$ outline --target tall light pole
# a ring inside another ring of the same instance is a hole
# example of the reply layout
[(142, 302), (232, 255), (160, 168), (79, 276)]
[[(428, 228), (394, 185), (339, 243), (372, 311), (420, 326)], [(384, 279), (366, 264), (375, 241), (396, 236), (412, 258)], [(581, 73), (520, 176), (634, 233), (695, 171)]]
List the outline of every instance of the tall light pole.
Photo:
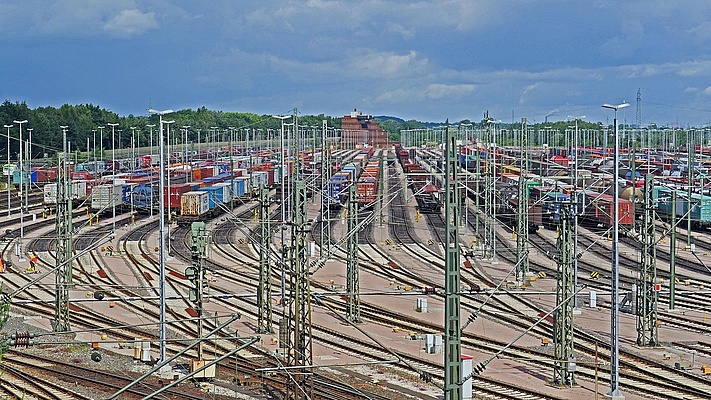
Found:
[[(29, 120), (25, 120), (19, 121), (14, 119), (12, 123), (19, 124), (19, 153), (20, 185), (20, 197), (23, 193), (24, 180), (27, 179), (24, 174), (23, 153), (22, 130), (22, 124), (27, 123)], [(24, 252), (22, 248), (23, 243), (24, 239), (24, 209), (21, 203), (20, 205), (20, 239), (18, 249), (18, 256), (20, 261), (24, 261)]]
[(152, 155), (153, 155), (153, 128), (157, 125), (153, 124), (147, 124), (146, 126), (150, 128), (150, 137), (149, 154)]
[[(282, 229), (280, 229), (281, 233), (282, 250), (281, 261), (281, 303), (284, 304), (286, 283), (285, 280), (285, 266), (286, 260), (285, 256), (286, 250), (284, 233), (286, 228), (284, 225), (286, 221), (285, 187), (285, 175), (284, 142), (284, 138), (285, 134), (284, 130), (285, 124), (284, 120), (290, 118), (291, 116), (275, 116), (274, 117), (281, 120), (280, 145), (281, 182), (281, 206), (280, 204), (281, 211)], [(291, 175), (288, 179), (292, 179)]]
[(27, 155), (26, 153), (27, 161), (27, 165), (28, 173), (26, 185), (25, 196), (25, 200), (24, 204), (25, 210), (29, 216), (28, 198), (28, 194), (30, 190), (31, 185), (32, 151), (32, 134), (33, 128), (27, 128), (28, 135), (29, 141)]
[[(187, 172), (187, 167), (188, 161), (187, 152), (188, 130), (190, 127), (190, 125), (183, 125), (182, 127), (184, 130), (184, 134), (183, 153), (183, 157), (181, 158), (183, 162), (183, 168), (184, 172)], [(187, 182), (191, 181), (188, 177)], [(191, 176), (191, 172), (190, 170), (190, 174)]]
[[(116, 164), (115, 153), (115, 127), (119, 125), (118, 123), (107, 123), (108, 126), (111, 126), (112, 130), (112, 175), (115, 175), (115, 168)], [(115, 195), (112, 188), (112, 196), (111, 200), (112, 204), (112, 219), (113, 217), (112, 226), (112, 230), (115, 234), (116, 229), (116, 225), (115, 221), (116, 217), (115, 208)], [(112, 182), (113, 185), (113, 179)]]
[[(167, 181), (168, 219), (169, 222), (167, 232), (167, 238), (168, 240), (167, 245), (168, 257), (170, 257), (171, 251), (171, 234), (170, 229), (172, 222), (172, 210), (170, 202), (171, 202), (171, 186), (170, 163), (170, 154), (171, 156), (170, 147), (170, 124), (175, 123), (175, 120), (171, 120), (169, 121), (162, 121), (162, 123), (166, 125), (166, 132), (168, 140), (167, 141), (168, 145), (167, 149), (168, 159), (168, 168), (166, 168), (167, 177)], [(163, 196), (163, 192), (161, 192), (161, 196)]]
[(618, 110), (629, 106), (629, 103), (624, 102), (618, 105), (604, 104), (601, 107), (614, 110), (614, 156), (613, 197), (613, 238), (612, 245), (611, 286), (611, 328), (610, 332), (611, 338), (610, 389), (607, 395), (614, 399), (620, 399), (624, 398), (619, 389), (619, 307), (618, 303), (619, 287), (619, 200), (619, 146), (618, 123), (617, 115)]
[(93, 158), (94, 164), (92, 169), (94, 176), (96, 176), (97, 168), (96, 149), (96, 129), (94, 129), (92, 130), (93, 136)]
[(201, 130), (199, 127), (197, 130), (197, 159), (199, 159), (201, 154), (201, 137), (200, 139)]
[[(97, 128), (100, 132), (100, 154), (102, 161), (104, 160), (103, 149), (103, 143), (104, 145), (103, 138), (103, 134), (105, 127), (103, 126), (98, 126)], [(97, 172), (95, 175), (95, 180), (96, 182), (96, 177), (98, 174), (98, 166), (97, 168)]]
[[(582, 212), (582, 208), (578, 203), (579, 198), (578, 193), (579, 193), (578, 182), (579, 151), (578, 138), (579, 133), (578, 128), (578, 121), (587, 118), (584, 116), (567, 116), (575, 120), (575, 128), (573, 141), (574, 151), (574, 157), (575, 161), (573, 175), (573, 182), (574, 222), (573, 267), (573, 277), (574, 293), (577, 293), (578, 287), (578, 256), (577, 252), (578, 238), (578, 215)], [(579, 309), (577, 294), (573, 298), (573, 309)]]
[(132, 126), (130, 128), (132, 132), (131, 141), (131, 158), (132, 156), (131, 165), (132, 166), (131, 177), (133, 174), (133, 170), (137, 169), (136, 168), (135, 149), (135, 131), (136, 127)]
[(165, 162), (163, 127), (163, 115), (174, 112), (171, 110), (157, 111), (159, 110), (149, 109), (149, 113), (159, 115), (159, 162), (160, 166), (159, 169), (160, 173), (159, 184), (160, 199), (159, 218), (159, 282), (159, 315), (160, 361), (166, 360), (166, 311), (165, 274), (165, 237), (164, 233), (165, 225), (165, 215), (164, 198), (163, 194), (165, 186), (164, 168)]
[(8, 209), (7, 212), (8, 218), (11, 214), (10, 210), (11, 206), (11, 195), (10, 190), (12, 174), (11, 175), (10, 160), (10, 128), (14, 127), (14, 125), (9, 125), (5, 124), (3, 127), (7, 129), (7, 162), (6, 166), (7, 178), (7, 205)]
[(210, 127), (210, 128), (212, 132), (213, 136), (211, 143), (213, 144), (213, 152), (212, 156), (213, 160), (216, 159), (216, 148), (215, 148), (217, 140), (217, 131), (218, 127), (216, 126), (215, 126)]

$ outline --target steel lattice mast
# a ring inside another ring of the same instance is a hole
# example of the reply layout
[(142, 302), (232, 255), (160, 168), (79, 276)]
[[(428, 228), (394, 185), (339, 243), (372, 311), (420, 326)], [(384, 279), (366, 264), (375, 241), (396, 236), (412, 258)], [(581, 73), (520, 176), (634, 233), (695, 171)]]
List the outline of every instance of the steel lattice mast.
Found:
[(557, 239), (558, 254), (556, 258), (558, 270), (556, 297), (556, 311), (554, 321), (554, 355), (555, 353), (553, 384), (563, 386), (570, 386), (574, 384), (574, 375), (571, 367), (574, 363), (573, 299), (575, 290), (573, 276), (573, 226), (571, 222), (572, 212), (572, 202), (560, 203), (560, 220), (559, 235)]
[(528, 131), (525, 117), (521, 122), (519, 167), (520, 171), (518, 185), (518, 200), (517, 215), (516, 238), (517, 253), (516, 282), (523, 282), (529, 271), (528, 227), (529, 223), (528, 191), (528, 187), (526, 179), (528, 164)]
[(645, 177), (644, 194), (644, 219), (642, 223), (641, 242), (641, 256), (639, 273), (637, 285), (637, 307), (635, 311), (637, 316), (637, 345), (644, 346), (654, 346), (658, 344), (657, 308), (658, 304), (657, 293), (654, 289), (656, 281), (656, 242), (653, 191), (653, 175), (648, 173)]
[(487, 127), (484, 143), (484, 148), (486, 152), (485, 184), (484, 191), (485, 205), (484, 232), (484, 258), (493, 260), (495, 256), (493, 249), (495, 232), (493, 219), (495, 214), (495, 185), (493, 172), (495, 168), (495, 158), (493, 144), (493, 125), (487, 110), (484, 116)]
[(327, 140), (327, 129), (328, 129), (326, 120), (322, 120), (322, 139), (321, 162), (321, 179), (320, 183), (321, 189), (321, 216), (319, 246), (320, 256), (324, 256), (325, 254), (329, 254), (331, 232), (330, 227), (329, 209), (326, 207), (328, 194), (327, 186), (331, 176), (331, 171), (330, 146)]
[(69, 288), (72, 284), (72, 251), (73, 251), (71, 182), (68, 175), (68, 161), (67, 126), (61, 126), (63, 134), (63, 152), (59, 159), (57, 190), (56, 198), (57, 202), (55, 225), (57, 240), (56, 263), (55, 281), (56, 285), (55, 306), (55, 317), (54, 332), (66, 332), (70, 331), (69, 316)]
[(358, 206), (356, 185), (352, 184), (349, 188), (349, 195), (347, 213), (348, 233), (349, 233), (347, 245), (347, 278), (346, 287), (348, 300), (347, 309), (347, 318), (353, 322), (361, 322), (359, 300), (359, 273), (358, 269), (359, 265), (358, 252)]
[(287, 367), (307, 367), (302, 369), (291, 369), (292, 378), (287, 379), (287, 398), (296, 400), (303, 399), (311, 399), (312, 386), (312, 376), (308, 368), (313, 365), (312, 346), (310, 284), (310, 276), (308, 260), (308, 237), (306, 184), (301, 180), (295, 180), (293, 186), (292, 196), (293, 212), (291, 257), (290, 286), (291, 294), (289, 312), (289, 342), (287, 360)]
[(257, 299), (258, 303), (258, 333), (273, 333), (273, 318), (272, 299), (271, 276), (272, 270), (269, 256), (271, 251), (270, 240), (271, 235), (270, 231), (269, 196), (269, 191), (263, 185), (260, 189), (260, 244), (259, 261), (260, 269), (258, 293)]
[[(187, 268), (185, 272), (186, 277), (193, 283), (194, 287), (189, 293), (189, 300), (195, 304), (194, 308), (198, 318), (197, 325), (197, 336), (202, 338), (203, 332), (203, 301), (204, 289), (207, 284), (205, 277), (204, 261), (206, 254), (207, 243), (206, 224), (202, 221), (196, 221), (191, 224), (191, 260), (192, 266)], [(198, 360), (203, 360), (203, 343), (199, 342), (197, 350)]]
[(445, 173), (443, 181), (445, 186), (445, 218), (446, 222), (445, 247), (445, 319), (444, 323), (445, 349), (445, 365), (444, 400), (462, 400), (461, 336), (460, 283), (460, 262), (458, 222), (460, 218), (459, 200), (460, 194), (457, 165), (456, 129), (447, 126), (445, 142)]

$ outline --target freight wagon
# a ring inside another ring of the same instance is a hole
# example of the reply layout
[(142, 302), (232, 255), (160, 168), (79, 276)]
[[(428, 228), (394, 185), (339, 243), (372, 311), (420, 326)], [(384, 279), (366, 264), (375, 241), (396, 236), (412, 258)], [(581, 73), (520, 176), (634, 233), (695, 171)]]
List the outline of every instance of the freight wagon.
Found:
[(326, 189), (327, 191), (327, 195), (324, 199), (325, 205), (329, 208), (339, 208), (347, 201), (348, 195), (348, 189), (351, 183), (351, 172), (340, 172), (333, 175), (329, 181)]
[[(614, 197), (609, 195), (590, 191), (585, 191), (578, 197), (581, 204), (583, 222), (591, 223), (601, 227), (611, 227), (614, 223)], [(631, 228), (634, 221), (633, 208), (633, 203), (628, 200), (620, 198), (618, 204), (619, 225)]]
[[(84, 201), (87, 197), (88, 192), (90, 195), (90, 190), (87, 189), (87, 181), (76, 181), (71, 184), (72, 197), (72, 201), (76, 204)], [(57, 205), (57, 183), (50, 183), (43, 186), (43, 201), (45, 205)]]
[(113, 183), (111, 184), (104, 184), (95, 186), (92, 190), (91, 199), (91, 208), (93, 212), (100, 213), (109, 210), (111, 210), (116, 207), (121, 207), (123, 203), (122, 200), (122, 185)]
[(542, 196), (539, 201), (541, 205), (542, 218), (543, 226), (548, 229), (554, 229), (560, 225), (562, 203), (570, 203), (571, 199), (569, 195), (561, 193), (547, 193)]
[[(653, 197), (656, 209), (660, 216), (666, 219), (670, 218), (675, 207), (676, 215), (678, 219), (690, 219), (692, 227), (701, 228), (706, 228), (711, 226), (711, 196), (703, 195), (697, 193), (693, 193), (689, 202), (688, 191), (684, 190), (678, 190), (661, 186), (655, 186), (653, 190)], [(676, 191), (676, 205), (672, 200), (672, 191)]]
[(209, 193), (204, 191), (192, 191), (184, 193), (181, 197), (181, 202), (180, 215), (177, 219), (177, 221), (180, 226), (187, 226), (193, 222), (203, 220), (207, 218), (210, 211), (210, 206)]

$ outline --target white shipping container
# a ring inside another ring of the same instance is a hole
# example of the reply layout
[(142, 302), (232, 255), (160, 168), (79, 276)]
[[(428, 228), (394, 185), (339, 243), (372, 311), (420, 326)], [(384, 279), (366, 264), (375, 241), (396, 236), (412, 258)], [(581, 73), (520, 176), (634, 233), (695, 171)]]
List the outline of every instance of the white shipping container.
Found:
[(222, 189), (222, 198), (224, 203), (226, 203), (230, 201), (230, 200), (234, 198), (234, 196), (232, 193), (231, 187), (231, 183), (228, 179), (228, 181), (214, 184), (213, 187), (221, 187)]
[(188, 216), (201, 216), (205, 214), (209, 211), (209, 192), (197, 191), (185, 192), (181, 197), (181, 215)]
[(57, 183), (49, 183), (44, 186), (43, 190), (44, 200), (43, 199), (44, 204), (56, 204), (57, 187)]
[(268, 185), (268, 172), (266, 171), (254, 171), (252, 174), (252, 188), (257, 189), (259, 189), (263, 184), (266, 188)]
[[(43, 188), (43, 204), (57, 204), (57, 183), (48, 183)], [(82, 199), (86, 198), (87, 185), (87, 181), (71, 181), (72, 193), (72, 200)]]
[(72, 187), (72, 194), (73, 192), (72, 199), (75, 200), (84, 200), (87, 196), (87, 191), (89, 186), (86, 180), (80, 181), (72, 181), (71, 185)]
[(91, 199), (91, 208), (94, 210), (105, 210), (122, 205), (122, 184), (106, 184), (93, 187)]

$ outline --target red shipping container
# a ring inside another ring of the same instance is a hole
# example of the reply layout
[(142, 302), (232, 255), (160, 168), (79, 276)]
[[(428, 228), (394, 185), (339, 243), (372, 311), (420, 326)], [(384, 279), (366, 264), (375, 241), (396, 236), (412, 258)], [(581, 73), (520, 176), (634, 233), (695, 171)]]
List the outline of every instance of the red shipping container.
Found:
[(168, 191), (167, 185), (164, 189), (164, 201), (169, 204), (169, 208), (175, 210), (180, 210), (181, 206), (181, 195), (190, 191), (191, 191), (192, 185), (187, 183), (180, 184), (174, 184), (170, 185), (170, 195), (169, 197), (165, 195)]
[(357, 182), (357, 199), (360, 204), (366, 204), (371, 203), (376, 200), (377, 188), (377, 181), (371, 178), (361, 178), (361, 180)]
[(199, 179), (203, 179), (214, 176), (214, 167), (210, 166), (211, 167), (205, 167), (201, 168), (201, 178)]
[[(595, 219), (606, 226), (612, 226), (614, 221), (614, 199), (611, 195), (594, 193), (595, 194), (586, 194), (590, 200), (592, 204), (588, 207), (588, 211), (592, 213), (595, 217)], [(632, 226), (634, 219), (632, 212), (632, 202), (628, 200), (620, 198), (618, 200), (619, 220), (619, 224), (625, 226)]]

